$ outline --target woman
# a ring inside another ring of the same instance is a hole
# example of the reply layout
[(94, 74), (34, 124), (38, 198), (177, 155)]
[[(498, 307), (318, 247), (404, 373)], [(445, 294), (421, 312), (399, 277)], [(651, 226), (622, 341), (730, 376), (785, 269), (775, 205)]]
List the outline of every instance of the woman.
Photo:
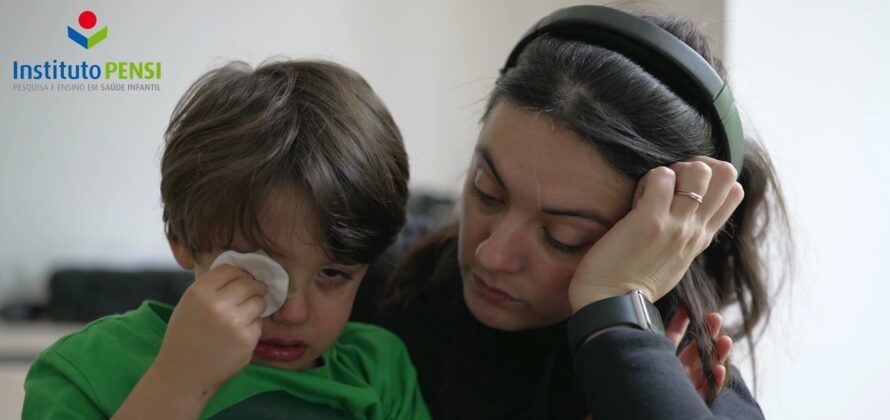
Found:
[[(694, 341), (703, 366), (712, 366), (713, 345), (706, 314), (738, 303), (743, 319), (735, 337), (751, 338), (752, 330), (768, 313), (764, 260), (758, 243), (771, 220), (787, 224), (781, 196), (769, 158), (755, 142), (745, 142), (744, 167), (739, 174), (730, 163), (712, 158), (728, 148), (717, 139), (721, 123), (704, 112), (665, 77), (656, 78), (641, 65), (612, 50), (584, 42), (545, 33), (532, 36), (498, 78), (482, 119), (482, 129), (464, 187), (459, 224), (433, 235), (406, 257), (388, 284), (386, 312), (379, 320), (406, 341), (429, 407), (436, 418), (703, 418), (718, 414), (738, 418), (763, 418), (737, 371), (730, 371), (726, 387), (716, 396), (723, 371), (707, 368), (710, 405), (699, 398), (675, 355), (675, 344), (657, 332), (658, 317), (690, 322), (685, 342)], [(703, 36), (685, 22), (673, 18), (645, 17), (644, 21), (664, 29), (696, 51), (722, 77), (722, 65), (711, 55)], [(590, 317), (618, 301), (631, 303), (649, 324), (635, 327), (619, 323), (590, 326), (602, 318)], [(572, 13), (621, 13), (610, 9), (582, 5)], [(658, 302), (647, 315), (645, 300)]]

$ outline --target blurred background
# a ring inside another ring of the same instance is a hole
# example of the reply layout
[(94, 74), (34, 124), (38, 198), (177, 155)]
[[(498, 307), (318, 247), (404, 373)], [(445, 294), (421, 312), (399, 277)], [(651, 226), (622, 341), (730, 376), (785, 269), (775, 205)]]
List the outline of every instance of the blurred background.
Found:
[[(174, 300), (187, 284), (189, 275), (178, 270), (168, 250), (161, 223), (159, 162), (163, 132), (177, 99), (197, 76), (232, 59), (256, 64), (272, 56), (330, 58), (360, 71), (384, 100), (402, 129), (411, 162), (412, 211), (436, 218), (446, 216), (472, 152), (485, 96), (512, 46), (537, 19), (558, 8), (581, 3), (576, 1), (463, 0), (424, 2), (404, 0), (358, 1), (159, 1), (151, 2), (2, 0), (0, 14), (0, 311), (0, 418), (20, 417), (24, 378), (31, 360), (47, 345), (99, 315), (135, 307), (126, 294)], [(890, 418), (880, 381), (890, 374), (890, 340), (877, 314), (890, 290), (890, 278), (880, 264), (890, 250), (890, 190), (884, 156), (889, 155), (890, 59), (887, 53), (889, 2), (861, 0), (845, 2), (812, 1), (668, 0), (656, 2), (608, 3), (629, 9), (671, 13), (691, 18), (707, 33), (728, 66), (730, 82), (749, 129), (761, 138), (775, 161), (788, 198), (798, 251), (798, 275), (774, 304), (774, 318), (757, 349), (757, 398), (769, 418)], [(70, 63), (161, 62), (162, 79), (142, 82), (157, 85), (158, 91), (26, 91), (12, 75), (13, 64), (39, 64), (56, 59)], [(66, 26), (77, 27), (79, 14), (90, 9), (98, 18), (96, 29), (108, 25), (108, 38), (87, 51), (66, 38)], [(754, 380), (745, 346), (736, 344), (733, 356), (750, 385)]]

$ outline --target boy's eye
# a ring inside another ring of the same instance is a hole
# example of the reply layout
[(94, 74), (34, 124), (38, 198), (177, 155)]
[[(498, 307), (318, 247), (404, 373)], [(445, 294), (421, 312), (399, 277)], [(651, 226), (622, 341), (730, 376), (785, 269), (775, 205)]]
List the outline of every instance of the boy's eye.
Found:
[(351, 275), (345, 271), (333, 268), (326, 268), (319, 271), (318, 282), (323, 288), (334, 288), (339, 286), (352, 279)]
[(471, 187), (471, 192), (473, 196), (477, 198), (481, 203), (487, 206), (496, 206), (502, 204), (501, 200), (495, 197), (485, 193), (480, 189), (479, 189), (474, 182)]

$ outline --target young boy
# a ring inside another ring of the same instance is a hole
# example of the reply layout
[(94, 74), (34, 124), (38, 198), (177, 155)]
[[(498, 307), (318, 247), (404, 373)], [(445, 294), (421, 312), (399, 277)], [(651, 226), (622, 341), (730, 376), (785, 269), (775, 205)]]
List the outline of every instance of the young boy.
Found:
[[(44, 351), (31, 368), (25, 386), (24, 418), (335, 418), (424, 419), (429, 417), (404, 345), (393, 334), (374, 326), (347, 322), (356, 291), (370, 263), (389, 246), (405, 222), (408, 165), (400, 133), (383, 103), (357, 73), (336, 64), (317, 61), (292, 61), (267, 64), (254, 70), (240, 62), (209, 72), (191, 87), (176, 107), (165, 135), (161, 188), (166, 232), (174, 257), (183, 268), (194, 271), (196, 279), (175, 308), (151, 301), (126, 314), (102, 318)], [(213, 263), (225, 250), (268, 255), (286, 271), (290, 289), (281, 307), (265, 318), (267, 287), (237, 265)]]

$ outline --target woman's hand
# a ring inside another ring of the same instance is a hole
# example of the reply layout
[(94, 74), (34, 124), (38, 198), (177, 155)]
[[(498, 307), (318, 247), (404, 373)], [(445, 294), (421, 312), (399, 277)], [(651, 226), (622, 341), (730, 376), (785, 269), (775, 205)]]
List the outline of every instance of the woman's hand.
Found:
[[(719, 393), (725, 383), (727, 376), (727, 372), (725, 364), (733, 344), (731, 338), (726, 335), (718, 336), (722, 325), (722, 316), (715, 312), (707, 316), (708, 329), (714, 342), (714, 350), (711, 356), (712, 360), (711, 371)], [(697, 348), (696, 342), (692, 341), (677, 355), (689, 379), (703, 400), (708, 403), (708, 381)], [(681, 308), (665, 328), (665, 335), (673, 341), (678, 348), (689, 324), (689, 317), (685, 308)]]
[[(669, 168), (661, 167), (653, 169), (638, 183), (632, 210), (601, 238), (586, 254), (577, 268), (569, 289), (569, 298), (574, 312), (590, 303), (610, 297), (625, 294), (639, 288), (650, 301), (656, 301), (676, 286), (693, 261), (708, 245), (742, 200), (744, 195), (741, 185), (736, 182), (736, 171), (730, 163), (707, 157), (696, 157), (687, 162), (676, 163)], [(701, 205), (692, 197), (675, 195), (675, 191), (687, 191), (703, 196)]]
[(266, 307), (264, 296), (267, 290), (265, 285), (255, 280), (249, 273), (227, 264), (223, 264), (203, 274), (186, 290), (171, 317), (158, 356), (113, 418), (197, 418), (206, 404), (221, 386), (248, 364), (261, 334), (262, 321), (260, 317)]

